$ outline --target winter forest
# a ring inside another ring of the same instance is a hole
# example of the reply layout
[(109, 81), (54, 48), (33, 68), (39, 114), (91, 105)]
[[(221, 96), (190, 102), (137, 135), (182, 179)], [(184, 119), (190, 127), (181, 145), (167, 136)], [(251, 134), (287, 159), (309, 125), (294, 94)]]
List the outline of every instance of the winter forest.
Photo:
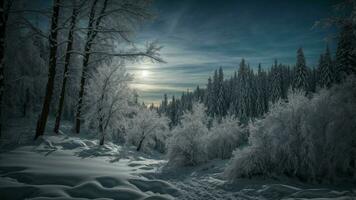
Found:
[[(149, 199), (226, 199), (249, 200), (300, 199), (347, 200), (356, 199), (356, 0), (324, 1), (297, 1), (291, 4), (305, 6), (305, 14), (292, 6), (276, 0), (269, 3), (234, 1), (225, 1), (221, 4), (215, 1), (109, 0), (0, 0), (0, 199), (116, 199), (120, 200)], [(287, 20), (283, 26), (287, 27), (291, 18), (299, 19), (290, 30), (268, 28), (283, 17)], [(311, 32), (308, 37), (292, 38), (297, 25)], [(289, 11), (272, 14), (261, 14), (258, 9), (273, 11), (282, 7)], [(223, 36), (217, 36), (220, 25), (224, 27)], [(259, 24), (262, 18), (270, 19), (269, 24)], [(232, 22), (238, 30), (225, 25)], [(278, 38), (270, 44), (266, 38)], [(202, 27), (212, 32), (201, 32)], [(162, 80), (162, 85), (153, 85)]]

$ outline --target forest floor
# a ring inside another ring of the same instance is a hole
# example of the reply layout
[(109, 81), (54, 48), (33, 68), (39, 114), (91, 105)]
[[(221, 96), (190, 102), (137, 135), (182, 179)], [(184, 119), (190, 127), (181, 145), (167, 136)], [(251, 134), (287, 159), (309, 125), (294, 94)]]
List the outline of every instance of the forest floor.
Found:
[(139, 199), (282, 199), (303, 199), (326, 200), (332, 199), (343, 200), (356, 199), (356, 188), (349, 184), (330, 185), (306, 184), (287, 179), (276, 179), (272, 180), (266, 179), (242, 179), (233, 184), (224, 180), (223, 171), (228, 161), (215, 160), (198, 167), (192, 167), (170, 168), (166, 167), (167, 160), (160, 154), (147, 154), (136, 152), (134, 148), (119, 146), (109, 142), (100, 147), (95, 139), (82, 134), (76, 135), (71, 133), (69, 124), (62, 129), (59, 135), (55, 135), (49, 130), (44, 137), (37, 141), (32, 140), (34, 133), (33, 124), (19, 120), (12, 123), (1, 140), (0, 147), (0, 200), (15, 199), (124, 199), (130, 200)]

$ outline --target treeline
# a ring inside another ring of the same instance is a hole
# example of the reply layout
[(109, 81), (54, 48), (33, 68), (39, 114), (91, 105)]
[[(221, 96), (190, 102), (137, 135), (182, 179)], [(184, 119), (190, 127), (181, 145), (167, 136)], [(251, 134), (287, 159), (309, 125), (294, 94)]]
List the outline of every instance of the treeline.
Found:
[(255, 72), (243, 58), (237, 69), (230, 78), (225, 78), (222, 67), (215, 71), (213, 77), (209, 77), (208, 82), (205, 88), (198, 87), (191, 92), (183, 92), (180, 98), (173, 97), (169, 101), (166, 93), (161, 104), (157, 109), (159, 113), (169, 117), (171, 127), (176, 126), (180, 121), (181, 117), (185, 110), (191, 110), (194, 102), (198, 102), (203, 103), (206, 107), (208, 116), (217, 118), (221, 118), (227, 115), (233, 115), (239, 119), (242, 123), (246, 123), (251, 119), (260, 117), (269, 111), (270, 105), (281, 99), (287, 101), (287, 98), (289, 90), (303, 90), (308, 97), (321, 88), (330, 88), (334, 83), (338, 83), (350, 74), (355, 74), (356, 70), (356, 39), (351, 26), (345, 25), (342, 30), (338, 38), (338, 44), (334, 60), (329, 48), (327, 45), (324, 53), (320, 55), (319, 64), (315, 67), (308, 67), (306, 61), (302, 48), (298, 49), (297, 54), (296, 64), (292, 66), (285, 65), (275, 60), (274, 64), (268, 69), (263, 69), (260, 64)]

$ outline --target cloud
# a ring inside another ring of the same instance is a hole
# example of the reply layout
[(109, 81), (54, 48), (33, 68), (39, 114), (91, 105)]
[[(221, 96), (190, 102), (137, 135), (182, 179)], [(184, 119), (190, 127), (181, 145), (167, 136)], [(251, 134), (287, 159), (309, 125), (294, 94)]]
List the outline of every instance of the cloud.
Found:
[(296, 49), (303, 46), (309, 67), (315, 65), (320, 54), (325, 48), (324, 38), (330, 34), (330, 30), (310, 30), (315, 21), (328, 15), (331, 3), (327, 1), (259, 1), (255, 0), (249, 1), (203, 1), (199, 0), (185, 1), (172, 1), (158, 0), (154, 6), (158, 15), (157, 20), (145, 26), (138, 35), (138, 42), (157, 39), (163, 47), (161, 55), (169, 63), (163, 64), (144, 63), (140, 64), (133, 64), (128, 67), (131, 72), (138, 73), (142, 70), (150, 70), (151, 76), (144, 79), (137, 78), (134, 82), (142, 92), (143, 99), (153, 101), (159, 101), (165, 92), (177, 94), (184, 91), (188, 88), (193, 88), (197, 85), (205, 85), (208, 77), (220, 66), (224, 68), (226, 76), (230, 75), (237, 67), (241, 59), (245, 58), (251, 67), (255, 67), (260, 63), (268, 69), (276, 58), (281, 62), (291, 65), (295, 64)]

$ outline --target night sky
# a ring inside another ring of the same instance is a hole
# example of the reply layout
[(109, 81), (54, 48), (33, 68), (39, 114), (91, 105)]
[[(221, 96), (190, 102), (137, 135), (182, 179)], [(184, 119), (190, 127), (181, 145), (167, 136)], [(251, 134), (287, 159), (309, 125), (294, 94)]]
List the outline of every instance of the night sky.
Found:
[(155, 0), (153, 7), (156, 18), (142, 27), (137, 34), (136, 41), (140, 42), (157, 40), (164, 47), (161, 52), (162, 57), (168, 63), (160, 64), (147, 62), (130, 65), (128, 69), (136, 75), (134, 87), (138, 89), (141, 99), (147, 103), (160, 101), (164, 93), (178, 95), (190, 88), (190, 90), (198, 85), (205, 87), (208, 77), (212, 75), (213, 71), (219, 67), (223, 67), (226, 76), (229, 77), (239, 64), (241, 58), (245, 58), (252, 68), (256, 68), (259, 62), (265, 68), (269, 68), (275, 59), (285, 64), (293, 65), (295, 61), (297, 48), (303, 47), (308, 66), (312, 67), (316, 64), (320, 54), (324, 51), (327, 42), (335, 49), (334, 33), (331, 29), (313, 28), (315, 22), (332, 14), (332, 7), (336, 1), (317, 0), (271, 1), (252, 0), (246, 1), (239, 0), (231, 1), (176, 0)]

